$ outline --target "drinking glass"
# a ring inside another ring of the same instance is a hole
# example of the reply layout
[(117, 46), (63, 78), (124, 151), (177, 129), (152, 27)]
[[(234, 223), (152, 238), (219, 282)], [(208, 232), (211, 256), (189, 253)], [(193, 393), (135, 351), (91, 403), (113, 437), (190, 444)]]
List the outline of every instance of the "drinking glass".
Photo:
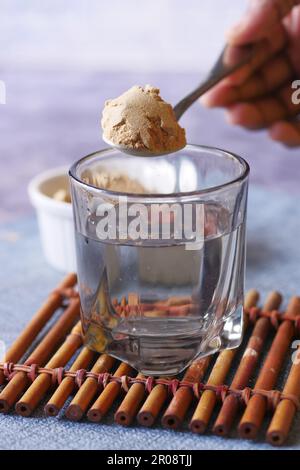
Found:
[(236, 348), (242, 340), (245, 251), (245, 229), (249, 167), (243, 159), (227, 151), (203, 146), (187, 145), (182, 151), (158, 157), (133, 157), (112, 148), (96, 152), (81, 159), (70, 168), (70, 176), (75, 227), (77, 262), (82, 324), (86, 345), (95, 351), (107, 353), (130, 364), (145, 375), (176, 375), (196, 359), (226, 348)]

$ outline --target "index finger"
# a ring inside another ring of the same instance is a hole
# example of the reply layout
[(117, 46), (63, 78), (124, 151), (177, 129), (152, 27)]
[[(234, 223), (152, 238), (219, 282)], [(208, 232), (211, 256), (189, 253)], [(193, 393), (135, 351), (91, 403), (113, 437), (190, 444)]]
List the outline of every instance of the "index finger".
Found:
[(292, 9), (296, 5), (300, 4), (300, 0), (251, 0), (248, 11), (239, 23), (231, 28), (227, 35), (228, 42), (236, 45), (240, 45), (248, 43), (256, 42), (266, 37), (275, 26), (281, 23), (281, 21)]
[(253, 46), (255, 49), (254, 53), (250, 61), (235, 72), (233, 73), (222, 81), (222, 84), (231, 85), (240, 85), (246, 81), (252, 74), (264, 64), (273, 56), (283, 49), (287, 41), (287, 36), (283, 25), (280, 24), (272, 30), (270, 37), (264, 39), (259, 42)]

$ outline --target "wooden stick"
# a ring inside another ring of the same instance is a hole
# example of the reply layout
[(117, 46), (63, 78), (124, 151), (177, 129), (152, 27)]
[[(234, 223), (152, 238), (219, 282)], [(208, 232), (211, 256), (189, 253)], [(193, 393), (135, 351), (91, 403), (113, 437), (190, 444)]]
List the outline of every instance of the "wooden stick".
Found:
[(166, 400), (168, 396), (168, 390), (166, 386), (162, 384), (157, 384), (150, 393), (147, 398), (144, 404), (138, 414), (137, 419), (140, 424), (149, 427), (153, 425)]
[[(121, 425), (126, 425), (126, 426), (130, 425), (136, 414), (140, 404), (144, 397), (146, 392), (145, 389), (145, 385), (142, 383), (136, 383), (131, 386), (124, 399), (120, 405), (114, 416), (116, 422)], [(136, 378), (144, 378), (143, 374), (138, 374)]]
[[(175, 394), (169, 406), (162, 419), (162, 424), (167, 428), (177, 428), (181, 423), (193, 398), (193, 392), (187, 387), (181, 387)], [(137, 417), (139, 424), (146, 426), (152, 426), (168, 396), (167, 387), (161, 384), (157, 384), (153, 389), (146, 400)], [(211, 357), (206, 358), (195, 361), (189, 368), (185, 374), (184, 380), (191, 382), (195, 382), (201, 380), (208, 366)], [(191, 297), (170, 297), (163, 305), (176, 306), (186, 306), (186, 304), (191, 305)]]
[[(98, 389), (98, 385), (97, 381), (93, 377), (88, 377), (76, 394), (66, 411), (66, 416), (73, 421), (77, 421), (81, 419), (88, 408), (89, 404), (93, 399), (96, 394)], [(109, 371), (113, 366), (115, 359), (110, 356), (106, 354), (102, 354), (98, 359), (95, 364), (91, 370), (92, 372), (97, 374)]]
[[(104, 389), (90, 409), (87, 414), (88, 420), (95, 422), (99, 422), (103, 417), (109, 410), (113, 404), (115, 400), (119, 394), (121, 389), (121, 384), (116, 382), (110, 382)], [(114, 374), (115, 377), (122, 377), (123, 375), (127, 375), (131, 373), (133, 369), (129, 365), (122, 362)]]
[[(287, 351), (294, 333), (294, 325), (290, 320), (285, 320), (279, 327), (276, 334), (264, 364), (255, 385), (254, 390), (262, 389), (265, 390), (271, 390), (274, 386), (276, 382)], [(267, 407), (267, 399), (261, 395), (258, 394), (251, 397), (238, 427), (239, 435), (243, 438), (253, 439), (256, 437), (263, 420)], [(289, 303), (286, 313), (292, 316), (296, 316), (300, 314), (300, 297), (292, 297)]]
[[(129, 425), (136, 413), (138, 407), (145, 393), (145, 388), (143, 384), (136, 383), (131, 386), (119, 408), (115, 414), (115, 421), (120, 424)], [(137, 293), (133, 292), (128, 294), (128, 307), (136, 308), (139, 304), (139, 297)], [(90, 414), (92, 418), (98, 414), (93, 411)], [(144, 377), (141, 373), (136, 377), (142, 378)], [(126, 307), (126, 297), (123, 303)], [(126, 376), (127, 374), (121, 374)], [(115, 372), (118, 373), (118, 370)]]
[[(39, 333), (60, 306), (62, 301), (62, 297), (58, 291), (61, 289), (72, 287), (76, 284), (77, 278), (75, 273), (66, 276), (64, 279), (50, 295), (41, 307), (32, 318), (19, 336), (6, 353), (1, 362), (11, 362), (15, 363), (19, 361), (25, 353)], [(2, 369), (0, 372), (0, 386), (5, 382), (5, 377)]]
[[(271, 326), (270, 320), (267, 318), (259, 318), (255, 325), (251, 336), (246, 347), (242, 358), (231, 385), (231, 389), (242, 390), (247, 386), (258, 360), (258, 359)], [(220, 436), (225, 436), (229, 433), (238, 410), (240, 402), (237, 396), (230, 394), (225, 399), (213, 428), (213, 432)], [(280, 305), (283, 297), (277, 292), (271, 292), (267, 298), (264, 307), (264, 311), (271, 311), (277, 309)]]
[[(276, 409), (269, 427), (267, 431), (267, 440), (270, 444), (278, 446), (283, 444), (287, 437), (292, 424), (292, 422), (297, 410), (295, 404), (288, 399), (281, 400)], [(300, 362), (298, 357), (297, 359), (299, 362), (295, 362), (292, 366), (284, 387), (283, 393), (287, 395), (293, 395), (300, 398)], [(299, 356), (300, 349), (297, 350)]]
[[(177, 429), (181, 425), (191, 403), (194, 397), (193, 391), (188, 387), (180, 387), (176, 392), (173, 398), (162, 419), (162, 425), (166, 428), (173, 429)], [(207, 357), (194, 362), (189, 368), (184, 376), (183, 380), (189, 382), (195, 383), (201, 381), (209, 365), (211, 358), (210, 356)]]
[[(215, 392), (211, 390), (205, 390), (202, 395), (190, 423), (190, 429), (196, 433), (203, 433), (207, 426), (211, 417), (217, 398)], [(219, 355), (212, 370), (207, 383), (216, 386), (223, 384), (228, 372), (229, 372), (232, 362), (236, 353), (237, 349), (223, 350)], [(256, 305), (259, 295), (257, 291), (251, 289), (246, 296), (245, 301), (245, 308), (250, 308)], [(245, 328), (247, 327), (248, 321), (246, 316), (245, 319)]]
[[(51, 386), (52, 382), (52, 377), (46, 373), (41, 373), (30, 386), (25, 393), (17, 403), (15, 407), (17, 414), (24, 416), (29, 416), (38, 405)], [(72, 357), (76, 351), (82, 344), (82, 337), (81, 322), (78, 322), (74, 327), (62, 345), (46, 365), (45, 368), (54, 369), (60, 367), (64, 367)]]
[[(66, 401), (73, 391), (75, 386), (74, 378), (70, 377), (65, 377), (52, 396), (48, 402), (45, 406), (44, 411), (47, 416), (56, 416), (62, 408)], [(86, 347), (84, 347), (70, 368), (70, 372), (75, 372), (81, 369), (86, 369), (90, 364), (95, 356), (95, 352), (91, 350)]]
[[(80, 305), (79, 299), (71, 299), (69, 305), (59, 319), (43, 339), (25, 362), (25, 365), (29, 365), (36, 364), (41, 366), (46, 362), (69, 331), (76, 319), (79, 315)], [(29, 382), (29, 378), (25, 372), (17, 372), (0, 394), (0, 412), (7, 412), (15, 403), (27, 387)]]

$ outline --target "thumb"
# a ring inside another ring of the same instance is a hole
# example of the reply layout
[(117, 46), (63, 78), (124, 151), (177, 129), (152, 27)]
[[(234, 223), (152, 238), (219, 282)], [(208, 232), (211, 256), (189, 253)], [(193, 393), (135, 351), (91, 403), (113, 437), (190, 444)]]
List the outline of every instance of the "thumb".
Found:
[(227, 35), (228, 42), (235, 45), (256, 42), (270, 35), (270, 33), (277, 24), (291, 11), (293, 7), (300, 3), (300, 0), (250, 0), (249, 10), (239, 23), (231, 28)]

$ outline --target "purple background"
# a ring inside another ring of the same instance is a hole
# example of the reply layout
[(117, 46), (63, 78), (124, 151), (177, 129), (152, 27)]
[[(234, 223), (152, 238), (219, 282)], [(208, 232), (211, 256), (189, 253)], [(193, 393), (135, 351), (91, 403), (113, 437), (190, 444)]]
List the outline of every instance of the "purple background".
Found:
[[(200, 80), (199, 74), (189, 72), (176, 74), (169, 72), (160, 73), (106, 72), (63, 72), (15, 71), (0, 73), (5, 81), (7, 90), (7, 105), (0, 105), (0, 141), (1, 175), (0, 198), (1, 204), (0, 221), (5, 222), (29, 213), (30, 207), (26, 191), (28, 180), (44, 169), (71, 163), (84, 155), (104, 146), (101, 138), (100, 121), (101, 109), (106, 98), (116, 96), (134, 83), (151, 83), (160, 87), (163, 96), (173, 104)], [(231, 126), (225, 123), (223, 110), (207, 110), (197, 103), (183, 116), (182, 123), (187, 128), (187, 136), (190, 143), (213, 145), (233, 151), (247, 159), (251, 167), (251, 182), (269, 188), (281, 189), (292, 194), (299, 193), (300, 161), (299, 149), (288, 149), (270, 140), (265, 131), (254, 132)]]

